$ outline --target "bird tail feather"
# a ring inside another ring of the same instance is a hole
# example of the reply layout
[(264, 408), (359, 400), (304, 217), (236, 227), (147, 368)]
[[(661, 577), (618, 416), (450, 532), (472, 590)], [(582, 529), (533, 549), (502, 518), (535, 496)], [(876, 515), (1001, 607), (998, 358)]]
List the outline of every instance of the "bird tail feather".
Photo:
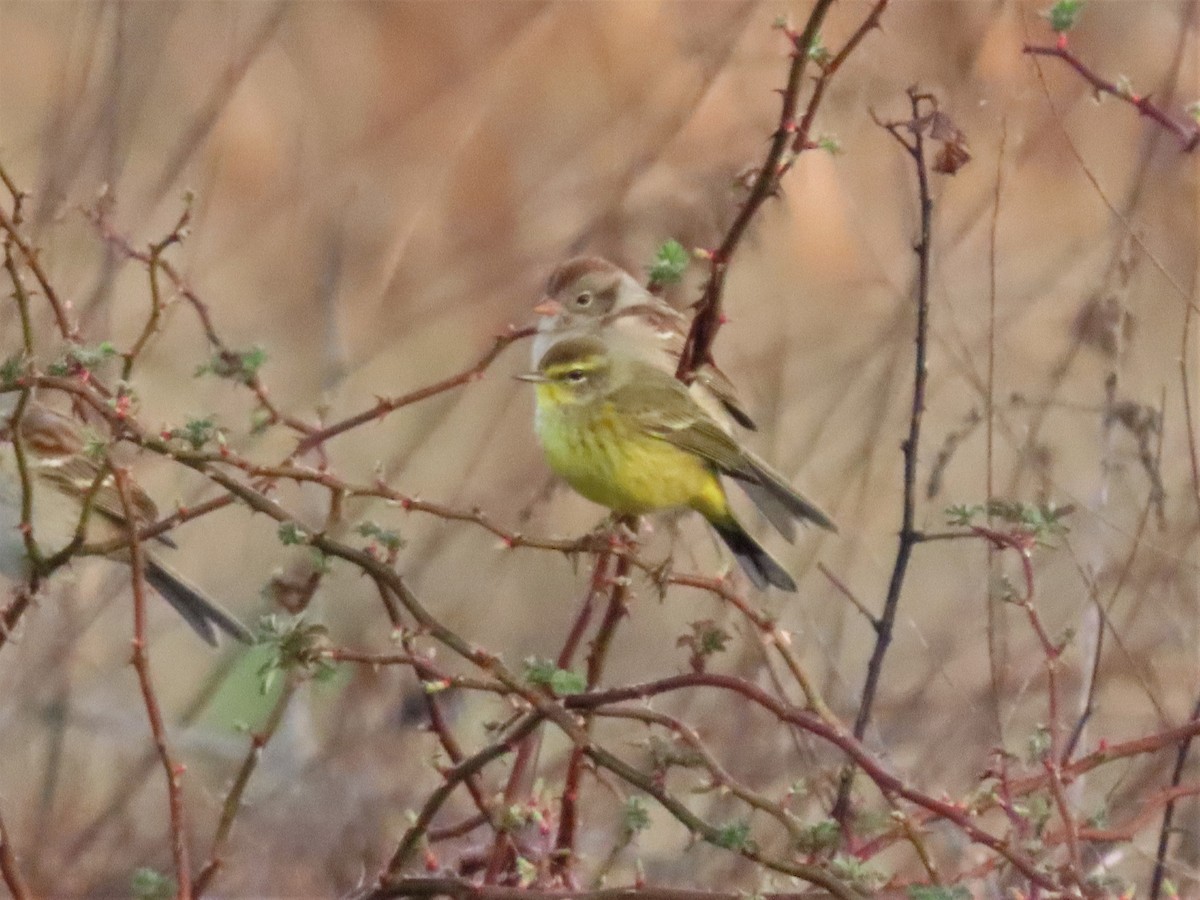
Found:
[(807, 521), (836, 533), (837, 528), (827, 514), (792, 488), (783, 477), (764, 461), (746, 451), (745, 455), (746, 467), (743, 471), (729, 473), (756, 506), (771, 523), (789, 542), (795, 540), (795, 521)]
[(194, 587), (153, 557), (147, 557), (145, 564), (145, 578), (154, 588), (204, 641), (213, 646), (218, 644), (216, 629), (243, 643), (251, 643), (252, 636), (247, 628), (229, 613), (215, 604)]
[(786, 591), (795, 592), (796, 586), (794, 580), (744, 529), (737, 521), (731, 518), (727, 521), (711, 523), (715, 530), (724, 541), (756, 588), (762, 591), (768, 584)]

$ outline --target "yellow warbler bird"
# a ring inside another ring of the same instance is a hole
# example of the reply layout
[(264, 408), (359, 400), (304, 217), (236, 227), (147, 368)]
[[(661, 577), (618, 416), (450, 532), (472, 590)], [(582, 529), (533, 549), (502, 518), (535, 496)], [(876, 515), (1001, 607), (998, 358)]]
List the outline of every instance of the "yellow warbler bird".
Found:
[[(674, 376), (690, 325), (688, 317), (645, 289), (633, 276), (608, 260), (593, 256), (580, 256), (565, 261), (555, 269), (547, 283), (546, 294), (533, 310), (540, 317), (532, 346), (532, 361), (535, 368), (552, 345), (566, 338), (592, 336), (602, 338), (614, 352), (636, 358)], [(752, 431), (756, 427), (728, 378), (710, 362), (697, 367), (691, 390), (692, 396), (723, 428), (726, 415)]]
[(743, 528), (733, 514), (720, 476), (725, 475), (739, 484), (770, 520), (789, 540), (795, 535), (794, 522), (806, 520), (833, 531), (837, 530), (828, 516), (790, 487), (780, 475), (734, 440), (697, 402), (681, 382), (645, 361), (614, 352), (597, 337), (570, 337), (551, 346), (542, 357), (536, 372), (516, 376), (537, 385), (536, 430), (550, 466), (580, 494), (620, 514), (634, 515), (686, 507), (700, 512), (722, 538), (756, 587), (773, 586), (794, 592), (794, 580)]

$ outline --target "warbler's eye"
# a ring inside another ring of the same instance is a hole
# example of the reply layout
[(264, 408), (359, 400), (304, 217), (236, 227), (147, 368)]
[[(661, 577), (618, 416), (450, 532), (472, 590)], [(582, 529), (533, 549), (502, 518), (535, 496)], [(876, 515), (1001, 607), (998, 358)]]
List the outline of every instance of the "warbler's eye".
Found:
[(580, 308), (586, 308), (591, 305), (593, 298), (593, 294), (588, 291), (584, 291), (575, 296), (575, 305)]
[(566, 376), (568, 380), (574, 383), (582, 383), (586, 378), (586, 373), (581, 369), (573, 369), (568, 371)]

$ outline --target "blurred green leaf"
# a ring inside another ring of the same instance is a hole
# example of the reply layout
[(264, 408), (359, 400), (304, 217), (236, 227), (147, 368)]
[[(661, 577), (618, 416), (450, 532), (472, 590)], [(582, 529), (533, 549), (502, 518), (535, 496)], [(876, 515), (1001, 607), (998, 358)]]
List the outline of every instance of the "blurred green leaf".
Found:
[(1083, 0), (1059, 0), (1040, 14), (1048, 20), (1053, 31), (1057, 33), (1064, 33), (1073, 29), (1077, 23), (1083, 7)]
[(566, 670), (558, 668), (551, 662), (534, 658), (526, 659), (526, 679), (529, 683), (549, 687), (553, 693), (559, 696), (566, 696), (583, 692), (586, 688), (586, 681), (582, 675)]
[(176, 884), (174, 879), (151, 868), (144, 867), (136, 869), (131, 878), (130, 888), (132, 896), (137, 900), (169, 900), (176, 895)]
[(668, 239), (657, 249), (653, 263), (649, 271), (649, 277), (652, 285), (663, 285), (676, 283), (680, 281), (690, 262), (690, 255), (683, 245), (673, 239)]
[(907, 897), (911, 900), (971, 900), (972, 895), (970, 889), (963, 885), (944, 886), (936, 885), (922, 886), (910, 885), (907, 890)]
[(196, 377), (211, 374), (217, 377), (239, 381), (245, 384), (252, 384), (258, 372), (267, 360), (267, 353), (263, 347), (256, 345), (245, 351), (226, 351), (217, 353), (206, 363), (198, 367), (194, 373)]

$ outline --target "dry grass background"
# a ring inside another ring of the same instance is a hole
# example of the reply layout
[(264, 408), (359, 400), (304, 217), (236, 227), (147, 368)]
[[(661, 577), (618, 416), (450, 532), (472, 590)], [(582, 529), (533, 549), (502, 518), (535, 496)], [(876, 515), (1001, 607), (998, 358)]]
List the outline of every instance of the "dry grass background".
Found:
[[(140, 245), (169, 231), (187, 189), (196, 193), (191, 237), (171, 253), (231, 344), (269, 349), (264, 376), (281, 408), (336, 418), (469, 365), (508, 322), (525, 323), (550, 266), (569, 252), (596, 251), (640, 270), (664, 237), (711, 247), (735, 211), (734, 174), (762, 158), (787, 62), (774, 17), (807, 14), (801, 3), (42, 3), (0, 2), (0, 161), (33, 196), (30, 226), (50, 275), (80, 316), (88, 340), (130, 341), (146, 312), (145, 272), (109, 253), (79, 211), (107, 184), (117, 226)], [(1098, 102), (1066, 68), (1043, 61), (1047, 96), (1022, 41), (1051, 41), (1034, 3), (897, 2), (835, 80), (815, 130), (838, 136), (842, 154), (806, 153), (754, 227), (731, 272), (717, 359), (744, 389), (763, 427), (753, 444), (835, 515), (841, 534), (805, 533), (794, 548), (768, 540), (801, 582), (797, 596), (767, 596), (836, 711), (852, 719), (874, 633), (815, 566), (823, 562), (872, 610), (883, 601), (900, 516), (901, 454), (911, 388), (915, 206), (910, 165), (868, 115), (903, 116), (910, 83), (934, 92), (968, 138), (975, 158), (957, 177), (936, 180), (931, 378), (920, 477), (924, 489), (943, 441), (985, 404), (990, 278), (996, 279), (996, 492), (1008, 499), (1076, 504), (1068, 538), (1036, 554), (1040, 608), (1053, 633), (1079, 632), (1064, 660), (1073, 714), (1103, 602), (1119, 639), (1106, 645), (1098, 708), (1083, 745), (1139, 735), (1188, 718), (1200, 681), (1197, 527), (1179, 370), (1182, 319), (1197, 279), (1197, 159), (1122, 103)], [(127, 590), (112, 566), (80, 566), (30, 615), (19, 644), (0, 655), (0, 802), (32, 881), (48, 895), (123, 895), (135, 865), (168, 866), (160, 775), (128, 790), (148, 741), (127, 653)], [(262, 763), (218, 895), (330, 896), (374, 872), (435, 776), (424, 765), (434, 746), (403, 714), (409, 673), (357, 671), (303, 694)], [(1007, 660), (998, 701), (989, 681), (986, 555), (982, 544), (956, 541), (917, 548), (868, 743), (932, 795), (973, 785), (997, 743), (1018, 750), (1046, 711), (1039, 654), (1022, 617), (998, 607), (994, 639)], [(349, 479), (368, 480), (378, 465), (399, 490), (490, 514), (530, 533), (576, 535), (599, 520), (598, 509), (561, 490), (520, 518), (549, 477), (530, 433), (531, 396), (508, 376), (528, 366), (524, 344), (509, 349), (482, 380), (330, 443), (332, 465)], [(462, 634), (513, 661), (557, 653), (587, 573), (536, 551), (503, 552), (482, 531), (377, 505), (355, 512), (397, 528), (408, 542), (399, 566), (428, 607)], [(1093, 66), (1177, 110), (1200, 95), (1196, 3), (1093, 2), (1071, 44)], [(224, 382), (191, 378), (208, 351), (189, 311), (177, 304), (136, 380), (144, 420), (154, 426), (215, 410), (236, 447), (266, 460), (289, 448), (285, 436), (250, 437), (248, 396)], [(176, 563), (248, 620), (267, 608), (259, 589), (290, 558), (266, 520), (230, 510), (185, 526)], [(765, 790), (830, 776), (836, 757), (799, 755), (790, 739), (738, 709), (698, 696), (684, 710), (745, 778)], [(244, 741), (230, 723), (263, 715), (260, 703), (226, 684), (215, 707), (172, 733), (187, 761), (192, 823), (201, 849)], [(673, 642), (691, 620), (726, 615), (709, 596), (674, 588), (663, 602), (640, 584), (630, 620), (619, 633), (608, 675), (612, 684), (671, 673), (687, 664)], [(753, 889), (744, 866), (684, 848), (683, 831), (657, 819), (640, 852), (652, 880)], [(155, 611), (154, 672), (175, 719), (220, 666), (172, 619)], [(1113, 372), (1119, 399), (1164, 410), (1161, 453), (1166, 515), (1139, 529), (1150, 486), (1129, 430), (1104, 424), (1105, 378)], [(324, 585), (312, 612), (344, 643), (381, 645), (388, 632), (369, 584), (346, 570)], [(945, 505), (982, 501), (988, 485), (984, 431), (977, 427), (952, 455), (938, 496), (920, 501), (918, 527), (940, 529)], [(1162, 773), (1166, 757), (1101, 774), (1078, 799), (1117, 811)], [(1200, 818), (1192, 802), (1172, 874), (1178, 885), (1200, 892)], [(137, 471), (162, 503), (203, 494), (203, 486), (148, 458)], [(683, 568), (715, 566), (712, 542), (690, 521), (674, 549)], [(1157, 834), (1152, 827), (1122, 853), (1117, 870), (1144, 884)], [(837, 3), (822, 34), (836, 48), (867, 12), (866, 3)], [(748, 634), (723, 664), (754, 676), (763, 658)], [(468, 743), (499, 710), (470, 704), (458, 713)], [(1101, 301), (1128, 325), (1080, 328), (1082, 310)], [(283, 500), (320, 520), (319, 497), (284, 491)], [(597, 825), (581, 849), (602, 857), (612, 832)], [(4, 352), (16, 347), (13, 310), (0, 307)], [(250, 681), (253, 664), (233, 661), (233, 684)], [(102, 812), (113, 793), (134, 795), (123, 810)], [(988, 250), (1000, 175), (994, 270)], [(669, 550), (660, 526), (649, 552)], [(694, 298), (698, 273), (675, 299)]]

